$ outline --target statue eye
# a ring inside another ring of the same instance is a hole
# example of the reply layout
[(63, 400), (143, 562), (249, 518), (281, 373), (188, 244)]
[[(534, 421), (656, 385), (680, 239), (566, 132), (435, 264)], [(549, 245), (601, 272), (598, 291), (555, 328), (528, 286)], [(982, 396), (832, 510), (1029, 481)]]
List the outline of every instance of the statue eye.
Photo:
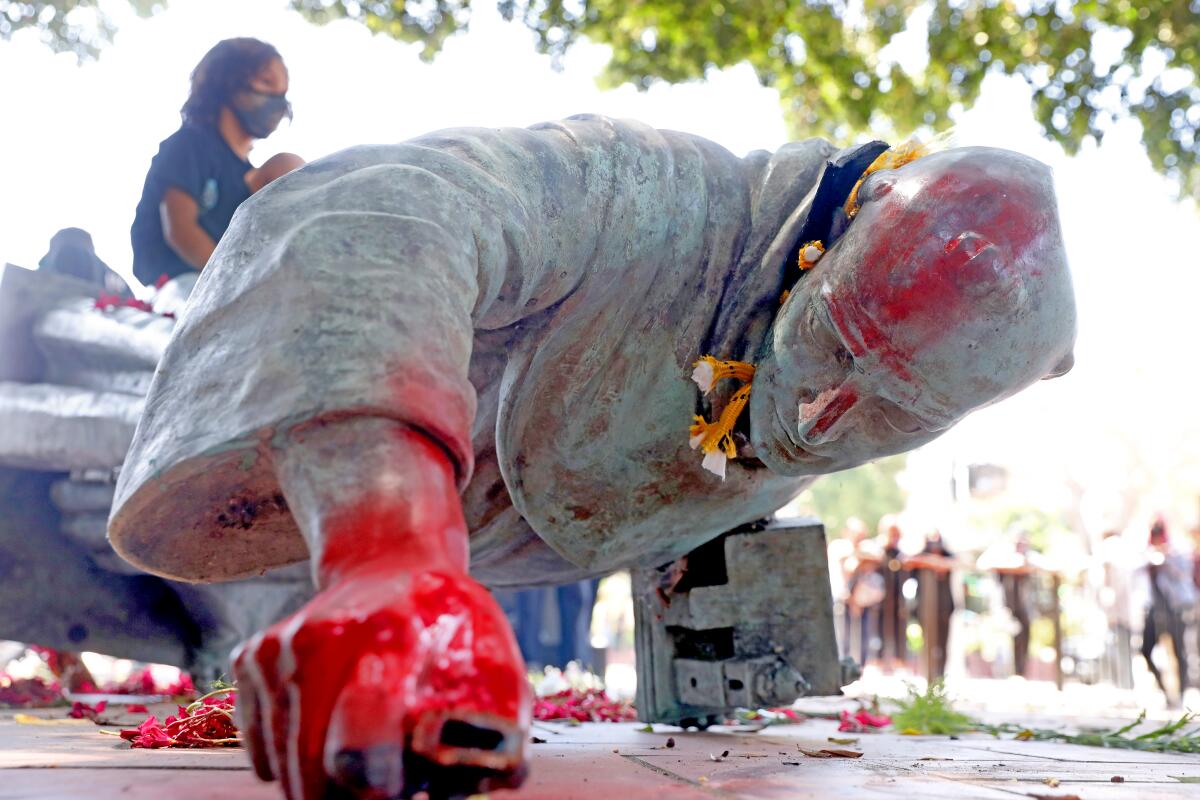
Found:
[(846, 349), (843, 342), (836, 336), (815, 303), (811, 303), (808, 309), (806, 323), (811, 340), (818, 345), (822, 351), (833, 354), (840, 364), (845, 359), (852, 361), (852, 356)]
[(920, 433), (926, 429), (920, 420), (915, 416), (899, 406), (889, 401), (882, 401), (880, 405), (881, 415), (889, 426), (898, 432), (908, 434)]

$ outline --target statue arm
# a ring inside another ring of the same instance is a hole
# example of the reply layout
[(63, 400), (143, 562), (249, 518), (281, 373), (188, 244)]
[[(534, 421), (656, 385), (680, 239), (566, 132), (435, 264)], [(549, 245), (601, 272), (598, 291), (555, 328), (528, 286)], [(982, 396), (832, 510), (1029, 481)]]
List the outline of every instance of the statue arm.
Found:
[[(230, 396), (243, 398), (259, 425), (231, 424), (225, 428), (251, 429), (292, 417), (352, 412), (393, 418), (426, 433), (450, 452), (461, 485), (470, 473), (472, 449), (469, 438), (476, 402), (467, 374), (475, 332), (509, 329), (527, 336), (539, 316), (589, 280), (611, 278), (613, 288), (635, 248), (649, 248), (669, 222), (643, 212), (673, 187), (668, 145), (648, 129), (622, 127), (619, 123), (579, 121), (572, 129), (447, 131), (400, 145), (352, 148), (282, 178), (246, 202), (215, 253), (169, 354), (188, 358), (177, 370), (194, 370), (211, 354), (206, 372), (240, 384), (214, 395), (218, 415)], [(227, 359), (235, 351), (255, 352), (255, 364), (233, 365)], [(637, 173), (656, 169), (658, 183), (635, 180)], [(198, 393), (186, 391), (193, 409)], [(591, 303), (607, 294), (591, 293)]]
[[(261, 336), (262, 343), (290, 342), (279, 358), (304, 357), (278, 389), (299, 384), (329, 393), (325, 408), (358, 411), (295, 427), (272, 440), (272, 463), (312, 558), (319, 592), (303, 610), (246, 643), (236, 658), (247, 740), (260, 776), (284, 779), (291, 798), (321, 798), (330, 784), (348, 783), (364, 772), (382, 776), (382, 793), (398, 796), (403, 750), (411, 750), (428, 763), (488, 769), (494, 787), (519, 779), (530, 707), (524, 667), (502, 613), (485, 590), (467, 576), (467, 533), (455, 485), (469, 473), (474, 392), (467, 376), (475, 330), (514, 326), (536, 331), (535, 315), (568, 295), (595, 252), (606, 250), (553, 210), (597, 224), (562, 172), (572, 159), (553, 160), (557, 149), (472, 134), (390, 154), (382, 163), (362, 164), (304, 189), (304, 171), (279, 185), (299, 184), (295, 206), (305, 208), (264, 257), (281, 290), (268, 321), (283, 337)], [(505, 742), (494, 750), (460, 746), (441, 733), (456, 724)], [(283, 747), (268, 734), (282, 717), (297, 734)], [(306, 666), (287, 676), (276, 667), (289, 662)], [(375, 675), (382, 664), (390, 665), (382, 691)], [(347, 685), (327, 682), (330, 674), (352, 675)], [(346, 767), (373, 761), (366, 771)], [(620, 259), (600, 259), (619, 269)]]
[[(244, 202), (203, 273), (164, 355), (121, 478), (110, 531), (123, 555), (167, 574), (234, 577), (253, 566), (203, 547), (201, 557), (171, 545), (169, 537), (136, 537), (136, 530), (153, 529), (166, 479), (186, 481), (194, 489), (187, 509), (172, 508), (198, 531), (219, 524), (222, 511), (211, 504), (248, 480), (275, 481), (259, 447), (315, 423), (351, 418), (394, 420), (434, 441), (448, 455), (459, 490), (472, 474), (476, 395), (469, 376), (476, 336), (485, 330), (491, 343), (538, 342), (570, 314), (594, 315), (599, 305), (632, 303), (628, 270), (650, 268), (678, 249), (681, 236), (702, 253), (717, 197), (733, 196), (724, 206), (744, 207), (741, 161), (710, 144), (702, 147), (692, 138), (606, 120), (575, 120), (530, 130), (467, 130), (443, 132), (398, 145), (356, 147), (317, 161), (276, 181)], [(264, 527), (263, 563), (286, 563), (298, 554), (296, 536), (272, 540)], [(705, 261), (674, 260), (675, 278)]]

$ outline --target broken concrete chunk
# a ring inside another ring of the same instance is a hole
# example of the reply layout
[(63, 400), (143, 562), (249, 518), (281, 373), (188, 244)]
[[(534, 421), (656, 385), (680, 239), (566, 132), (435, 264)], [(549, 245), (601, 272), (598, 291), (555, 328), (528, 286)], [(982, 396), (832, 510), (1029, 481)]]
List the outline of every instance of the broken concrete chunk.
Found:
[(122, 463), (131, 441), (144, 403), (144, 399), (130, 395), (43, 384), (27, 384), (0, 382), (0, 465), (47, 471), (67, 471), (81, 469), (110, 469)]

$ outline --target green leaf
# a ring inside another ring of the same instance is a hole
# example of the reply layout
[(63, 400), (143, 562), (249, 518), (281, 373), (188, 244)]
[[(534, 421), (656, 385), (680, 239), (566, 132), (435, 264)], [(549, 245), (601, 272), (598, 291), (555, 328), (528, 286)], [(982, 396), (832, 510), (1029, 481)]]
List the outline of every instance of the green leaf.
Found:
[(980, 723), (972, 718), (954, 709), (947, 695), (943, 682), (939, 679), (930, 683), (924, 692), (918, 692), (914, 686), (909, 686), (908, 695), (904, 700), (894, 701), (899, 709), (891, 715), (893, 726), (898, 730), (920, 734), (954, 735), (981, 728)]

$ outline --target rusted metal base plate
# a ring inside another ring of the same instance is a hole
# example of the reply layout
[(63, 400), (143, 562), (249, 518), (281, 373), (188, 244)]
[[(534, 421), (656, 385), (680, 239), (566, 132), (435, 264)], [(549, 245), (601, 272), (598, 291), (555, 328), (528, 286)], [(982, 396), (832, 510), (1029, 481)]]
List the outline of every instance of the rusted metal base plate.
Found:
[(766, 708), (790, 704), (801, 695), (836, 695), (844, 682), (835, 639), (824, 530), (815, 519), (740, 528), (704, 545), (675, 562), (655, 569), (634, 570), (633, 581), (639, 716), (645, 721), (700, 726), (722, 719), (736, 708)]

